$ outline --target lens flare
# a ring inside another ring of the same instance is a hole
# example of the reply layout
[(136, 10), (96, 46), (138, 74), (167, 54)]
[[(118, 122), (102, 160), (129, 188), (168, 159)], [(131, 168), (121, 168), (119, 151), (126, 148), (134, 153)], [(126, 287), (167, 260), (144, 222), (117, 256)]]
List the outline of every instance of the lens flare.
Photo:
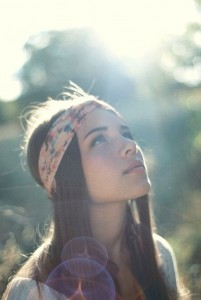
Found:
[[(106, 300), (115, 300), (115, 287), (111, 276), (103, 267), (100, 273), (94, 276), (89, 276), (89, 274), (84, 274), (83, 269), (81, 273), (84, 276), (79, 277), (74, 275), (69, 272), (67, 262), (63, 262), (52, 271), (48, 277), (46, 281), (46, 285), (52, 288), (58, 292), (65, 295), (71, 299), (78, 299), (73, 297), (82, 295), (83, 299), (90, 300), (94, 299), (99, 300), (105, 299)], [(87, 264), (92, 263), (92, 261), (88, 261)], [(97, 266), (96, 269), (100, 269), (100, 266)], [(89, 267), (87, 266), (86, 273)], [(93, 262), (94, 265), (98, 263)], [(77, 260), (76, 263), (80, 263)], [(77, 273), (77, 267), (76, 270)]]
[(63, 249), (62, 254), (62, 261), (65, 261), (70, 259), (79, 258), (86, 258), (95, 261), (104, 267), (107, 265), (108, 259), (108, 254), (106, 249), (105, 246), (96, 240), (92, 238), (88, 237), (79, 237), (73, 239), (67, 243)]
[(71, 300), (115, 300), (115, 287), (111, 276), (105, 268), (108, 261), (108, 255), (104, 246), (99, 242), (91, 238), (85, 237), (87, 238), (82, 237), (71, 240), (64, 248), (62, 254), (62, 261), (49, 275), (45, 283), (48, 286), (60, 293), (64, 295)]

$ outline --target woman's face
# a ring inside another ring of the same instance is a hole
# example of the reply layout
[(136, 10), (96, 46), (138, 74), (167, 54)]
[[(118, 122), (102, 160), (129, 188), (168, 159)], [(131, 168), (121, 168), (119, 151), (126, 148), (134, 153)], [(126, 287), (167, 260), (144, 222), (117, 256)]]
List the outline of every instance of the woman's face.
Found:
[(144, 164), (142, 154), (132, 137), (130, 131), (121, 118), (116, 114), (104, 109), (97, 108), (88, 115), (77, 132), (78, 141), (80, 149), (82, 164), (88, 190), (92, 201), (98, 203), (120, 201), (132, 199), (145, 195), (150, 189), (150, 184)]

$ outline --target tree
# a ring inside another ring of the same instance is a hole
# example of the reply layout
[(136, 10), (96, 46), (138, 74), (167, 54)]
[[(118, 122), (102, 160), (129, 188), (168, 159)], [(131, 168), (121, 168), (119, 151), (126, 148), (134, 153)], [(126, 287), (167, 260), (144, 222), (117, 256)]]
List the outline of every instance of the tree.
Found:
[(114, 59), (104, 47), (92, 31), (85, 29), (72, 29), (60, 32), (56, 31), (44, 32), (32, 37), (25, 45), (24, 48), (28, 56), (28, 60), (24, 65), (18, 75), (23, 84), (23, 92), (18, 101), (21, 107), (25, 107), (32, 102), (40, 102), (46, 100), (48, 96), (55, 98), (62, 92), (70, 80), (79, 85), (87, 91), (89, 90), (93, 93), (107, 100), (120, 101), (130, 96), (134, 91), (134, 80), (127, 75), (119, 61)]
[[(156, 154), (158, 168), (153, 173), (153, 177), (156, 181), (155, 192), (155, 201), (160, 232), (162, 232), (170, 239), (176, 253), (178, 260), (180, 269), (184, 275), (182, 277), (187, 281), (193, 292), (200, 292), (199, 284), (201, 271), (200, 250), (200, 244), (201, 180), (201, 88), (201, 25), (197, 23), (192, 23), (188, 25), (184, 34), (178, 37), (172, 37), (159, 49), (146, 69), (143, 78), (140, 82), (141, 90), (146, 92), (145, 97), (157, 105), (157, 111), (161, 113), (156, 115), (156, 126), (155, 128), (160, 136), (160, 140), (161, 146), (157, 148), (158, 144), (152, 146)], [(199, 8), (201, 8), (201, 1), (197, 1)], [(160, 182), (160, 186), (156, 185)]]

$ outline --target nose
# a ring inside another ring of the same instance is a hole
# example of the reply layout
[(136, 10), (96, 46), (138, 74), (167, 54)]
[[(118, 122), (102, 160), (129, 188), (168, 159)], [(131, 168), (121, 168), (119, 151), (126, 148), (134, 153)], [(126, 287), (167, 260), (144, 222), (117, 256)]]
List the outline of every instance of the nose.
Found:
[(125, 139), (121, 146), (120, 153), (121, 158), (123, 158), (133, 154), (136, 154), (138, 150), (137, 144), (134, 140), (126, 139)]

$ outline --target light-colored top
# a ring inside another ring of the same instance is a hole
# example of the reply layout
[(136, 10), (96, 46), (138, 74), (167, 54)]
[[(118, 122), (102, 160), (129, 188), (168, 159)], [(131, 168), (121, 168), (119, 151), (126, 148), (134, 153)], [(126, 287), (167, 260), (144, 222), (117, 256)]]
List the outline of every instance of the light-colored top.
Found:
[[(9, 291), (9, 295), (4, 294), (2, 300), (67, 300), (66, 296), (57, 292), (53, 289), (42, 283), (37, 283), (33, 279), (25, 278), (15, 277), (8, 286)], [(166, 240), (161, 237), (157, 235), (154, 235), (154, 238), (156, 241), (159, 252), (160, 260), (162, 264), (161, 267), (161, 271), (164, 278), (167, 286), (176, 293), (178, 293), (178, 274), (176, 262), (175, 257), (173, 251), (171, 247)]]

